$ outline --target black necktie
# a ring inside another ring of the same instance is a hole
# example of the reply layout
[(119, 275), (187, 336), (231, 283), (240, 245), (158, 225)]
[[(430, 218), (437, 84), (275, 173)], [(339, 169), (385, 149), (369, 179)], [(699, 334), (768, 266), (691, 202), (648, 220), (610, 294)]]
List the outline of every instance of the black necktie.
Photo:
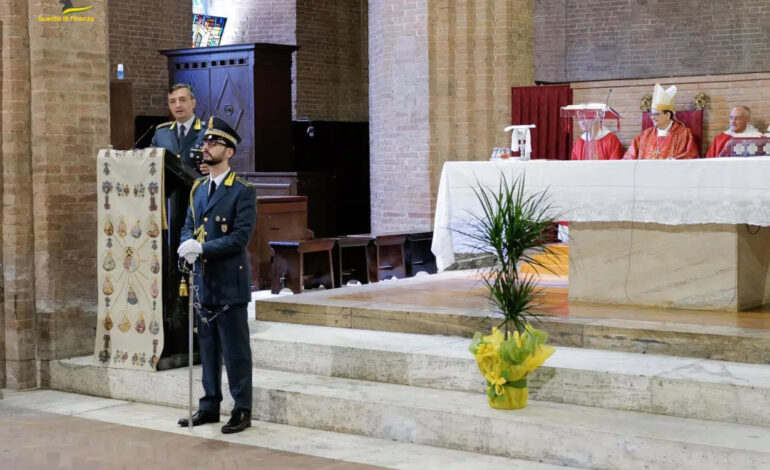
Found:
[(185, 136), (185, 127), (182, 123), (179, 128), (179, 132), (178, 136), (179, 142), (181, 142)]
[(216, 186), (217, 188), (216, 182), (212, 180), (210, 186), (209, 199), (211, 199), (216, 190)]

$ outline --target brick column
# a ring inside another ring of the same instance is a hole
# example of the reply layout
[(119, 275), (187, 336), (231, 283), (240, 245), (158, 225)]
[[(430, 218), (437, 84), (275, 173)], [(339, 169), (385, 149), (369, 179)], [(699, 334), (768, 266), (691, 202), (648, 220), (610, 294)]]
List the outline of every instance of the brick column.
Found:
[[(51, 2), (34, 2), (29, 9), (30, 52), (32, 171), (32, 206), (34, 214), (34, 264), (37, 343), (37, 354), (41, 367), (40, 383), (45, 385), (47, 381), (47, 364), (50, 359), (87, 354), (93, 351), (97, 298), (96, 259), (97, 219), (96, 196), (96, 157), (98, 149), (108, 147), (110, 129), (108, 28), (105, 1), (96, 1), (91, 10), (72, 17), (69, 22), (53, 23), (39, 22), (38, 15), (60, 14), (60, 4), (51, 12)], [(93, 19), (93, 21), (75, 21), (76, 17)]]
[(31, 98), (28, 16), (28, 2), (24, 0), (8, 0), (0, 3), (0, 16), (3, 20), (3, 38), (2, 42), (3, 68), (2, 88), (3, 170), (2, 251), (4, 288), (3, 293), (3, 312), (5, 319), (5, 386), (16, 389), (37, 386), (34, 291), (34, 253), (32, 215), (31, 118), (29, 103)]
[[(5, 387), (5, 382), (6, 376), (5, 372), (6, 368), (5, 359), (5, 328), (4, 275), (0, 271), (0, 388)], [(4, 120), (2, 112), (3, 106), (3, 69), (3, 22), (0, 20), (0, 176), (3, 173), (3, 122)], [(0, 210), (0, 266), (4, 265), (2, 257), (3, 252), (2, 247), (2, 225), (3, 217), (2, 210)], [(0, 177), (0, 207), (3, 207), (3, 178)], [(4, 14), (6, 10), (0, 6), (0, 13)]]
[(372, 232), (428, 229), (431, 225), (429, 171), (430, 150), (429, 49), (428, 0), (369, 0), (369, 85), (371, 225)]
[(532, 85), (534, 78), (534, 53), (533, 0), (383, 0), (369, 3), (369, 15), (371, 184), (372, 192), (372, 231), (385, 231), (431, 229), (438, 182), (444, 162), (454, 160), (486, 160), (493, 146), (505, 146), (510, 139), (502, 130), (510, 121), (510, 90), (512, 86)]

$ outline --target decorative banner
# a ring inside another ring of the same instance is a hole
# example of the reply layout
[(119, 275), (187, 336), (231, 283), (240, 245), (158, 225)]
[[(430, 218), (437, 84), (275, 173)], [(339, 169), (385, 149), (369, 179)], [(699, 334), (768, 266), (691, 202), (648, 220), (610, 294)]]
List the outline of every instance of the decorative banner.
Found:
[(162, 186), (163, 151), (155, 148), (129, 151), (100, 150), (97, 160), (98, 209), (98, 312), (95, 351), (95, 362), (109, 367), (154, 370), (160, 357), (163, 346), (162, 297), (162, 195), (160, 191)]

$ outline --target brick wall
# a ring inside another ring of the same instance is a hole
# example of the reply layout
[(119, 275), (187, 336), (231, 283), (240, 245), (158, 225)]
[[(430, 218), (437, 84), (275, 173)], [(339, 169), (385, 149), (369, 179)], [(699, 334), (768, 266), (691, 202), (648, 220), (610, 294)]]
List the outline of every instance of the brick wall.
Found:
[(509, 138), (502, 129), (510, 124), (511, 114), (510, 102), (511, 86), (534, 85), (534, 65), (533, 0), (501, 0), (481, 2), (468, 0), (440, 0), (431, 2), (430, 65), (431, 135), (430, 164), (430, 214), (433, 214), (441, 171), (446, 161), (486, 159), (494, 146), (503, 146)]
[(192, 0), (157, 1), (153, 0), (123, 0), (108, 2), (109, 28), (109, 77), (116, 78), (117, 63), (124, 63), (125, 80), (133, 81), (134, 115), (168, 115), (167, 103), (168, 75), (166, 57), (159, 54), (159, 50), (191, 47), (192, 11)]
[(292, 69), (293, 91), (293, 117), (308, 117), (313, 120), (350, 121), (364, 121), (368, 120), (367, 31), (367, 4), (365, 0), (261, 0), (250, 2), (233, 2), (229, 0), (212, 0), (209, 4), (208, 14), (229, 17), (221, 44), (264, 42), (282, 44), (297, 45), (301, 48), (294, 57)]
[(30, 76), (28, 13), (28, 2), (24, 0), (11, 2), (0, 2), (0, 17), (3, 21), (3, 77), (2, 81), (3, 161), (2, 252), (4, 325), (5, 341), (5, 385), (9, 388), (24, 388), (37, 386), (35, 354), (34, 255), (32, 220), (32, 182), (30, 137), (31, 117), (29, 104), (31, 95)]
[[(572, 83), (574, 103), (604, 101), (610, 88), (614, 89), (610, 103), (623, 117), (618, 135), (625, 148), (641, 130), (641, 113), (639, 106), (641, 97), (646, 93), (651, 93), (655, 83), (660, 82), (665, 88), (672, 84), (677, 86), (676, 107), (679, 110), (693, 109), (694, 96), (699, 91), (703, 91), (709, 96), (711, 101), (704, 114), (704, 139), (702, 150), (703, 155), (715, 136), (727, 129), (730, 110), (737, 105), (746, 105), (752, 109), (752, 124), (764, 132), (770, 124), (770, 73), (758, 73), (754, 74), (742, 74), (649, 79), (639, 79)], [(616, 130), (614, 121), (608, 121), (608, 127), (612, 130)], [(579, 128), (575, 127), (574, 138), (579, 137)]]
[(296, 115), (309, 117), (314, 120), (355, 121), (368, 121), (368, 64), (367, 27), (368, 5), (365, 0), (298, 0), (296, 39), (300, 48), (296, 56), (297, 74)]
[(221, 44), (235, 44), (260, 42), (295, 45), (296, 18), (296, 0), (254, 0), (244, 1), (222, 0), (209, 0), (208, 15), (227, 17), (228, 18)]
[(370, 160), (371, 228), (373, 232), (428, 229), (430, 225), (429, 202), (430, 198), (429, 171), (430, 131), (429, 82), (428, 2), (416, 0), (384, 0), (369, 2), (369, 58)]
[(534, 63), (533, 0), (462, 1), (436, 0), (393, 0), (381, 2), (370, 2), (369, 20), (370, 36), (370, 112), (372, 231), (426, 230), (431, 227), (438, 183), (444, 161), (486, 159), (492, 147), (507, 142), (503, 129), (510, 121), (510, 87), (516, 85), (532, 85)]
[(666, 76), (678, 76), (767, 71), (770, 67), (770, 45), (767, 41), (770, 0), (751, 0), (740, 2), (685, 0), (674, 2), (658, 0), (639, 1), (617, 0), (595, 0), (590, 2), (574, 0), (537, 0), (536, 17), (536, 81), (573, 81)]
[(31, 117), (32, 218), (34, 233), (35, 327), (37, 338), (37, 357), (41, 366), (40, 382), (45, 386), (47, 360), (92, 353), (96, 315), (96, 188), (95, 165), (97, 150), (109, 146), (109, 86), (108, 69), (109, 59), (106, 2), (93, 2), (93, 9), (77, 16), (94, 17), (94, 22), (42, 23), (36, 20), (38, 15), (51, 14), (50, 2), (31, 3), (29, 8), (31, 101), (29, 105)]

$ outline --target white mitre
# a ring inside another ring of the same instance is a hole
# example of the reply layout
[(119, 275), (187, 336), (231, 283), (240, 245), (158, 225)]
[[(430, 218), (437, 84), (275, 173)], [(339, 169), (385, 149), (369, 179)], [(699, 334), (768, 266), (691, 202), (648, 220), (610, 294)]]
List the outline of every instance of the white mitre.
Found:
[(662, 86), (656, 83), (654, 89), (652, 100), (651, 109), (661, 111), (675, 111), (675, 106), (674, 98), (677, 92), (677, 88), (673, 85), (664, 90)]

